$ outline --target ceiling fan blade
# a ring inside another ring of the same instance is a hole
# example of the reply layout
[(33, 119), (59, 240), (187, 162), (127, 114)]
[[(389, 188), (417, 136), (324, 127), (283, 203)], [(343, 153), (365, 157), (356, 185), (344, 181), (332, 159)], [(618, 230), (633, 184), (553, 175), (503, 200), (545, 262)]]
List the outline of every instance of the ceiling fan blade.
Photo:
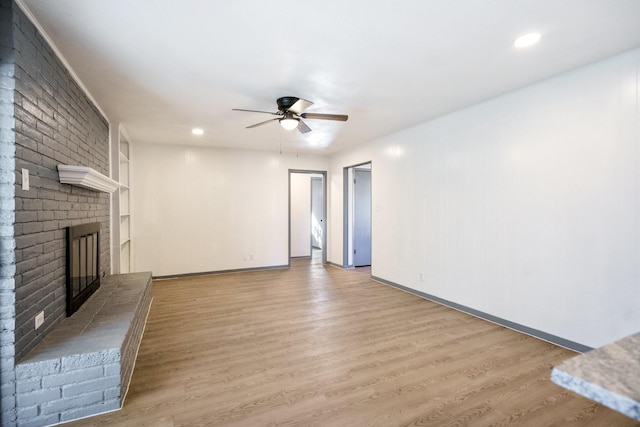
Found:
[(334, 120), (335, 121), (347, 121), (348, 119), (348, 115), (331, 114), (315, 113), (301, 113), (300, 117), (308, 119)]
[(245, 127), (248, 129), (257, 127), (268, 123), (273, 121), (280, 120), (279, 118), (274, 118), (249, 126)]
[(264, 113), (274, 115), (279, 115), (279, 113), (269, 112), (256, 110), (240, 109), (232, 109), (232, 111), (252, 112), (259, 113)]
[(313, 105), (313, 103), (307, 100), (302, 99), (298, 99), (292, 106), (288, 108), (288, 111), (290, 111), (294, 113), (299, 114), (306, 109), (312, 105)]
[(306, 123), (305, 123), (301, 120), (299, 120), (297, 128), (300, 132), (300, 133), (304, 134), (310, 132), (311, 130), (312, 129), (308, 127)]

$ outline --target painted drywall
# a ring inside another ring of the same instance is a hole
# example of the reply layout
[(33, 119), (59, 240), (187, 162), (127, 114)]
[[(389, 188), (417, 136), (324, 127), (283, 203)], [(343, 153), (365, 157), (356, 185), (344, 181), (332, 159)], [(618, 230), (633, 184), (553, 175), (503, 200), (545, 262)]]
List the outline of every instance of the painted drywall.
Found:
[[(312, 235), (311, 191), (311, 178), (322, 178), (322, 175), (305, 173), (291, 173), (291, 211), (291, 257), (311, 257)], [(322, 226), (316, 220), (316, 227)]]
[(311, 222), (310, 218), (311, 208), (311, 187), (311, 177), (307, 174), (291, 173), (291, 257), (307, 257), (311, 255)]
[(323, 238), (324, 240), (324, 218), (325, 214), (324, 209), (324, 188), (322, 176), (311, 177), (311, 243), (313, 248), (320, 249), (324, 247)]
[(300, 173), (291, 173), (291, 257), (306, 257), (311, 256), (311, 180), (312, 175)]
[(288, 265), (288, 169), (327, 170), (328, 162), (326, 158), (317, 156), (298, 156), (294, 154), (141, 143), (132, 142), (132, 178), (131, 205), (134, 224), (132, 235), (134, 271), (152, 271), (154, 276), (160, 276)]
[(372, 274), (383, 279), (593, 348), (640, 330), (640, 126), (639, 91), (640, 50), (635, 50), (357, 147), (333, 156), (330, 175), (330, 259), (334, 264), (342, 262), (342, 191), (343, 167), (372, 160), (373, 234)]

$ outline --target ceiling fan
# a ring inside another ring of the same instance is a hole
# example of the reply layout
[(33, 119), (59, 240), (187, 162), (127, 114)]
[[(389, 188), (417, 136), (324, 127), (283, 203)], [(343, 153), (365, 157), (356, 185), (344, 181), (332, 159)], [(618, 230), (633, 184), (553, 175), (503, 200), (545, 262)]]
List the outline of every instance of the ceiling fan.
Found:
[(272, 112), (243, 109), (231, 109), (234, 111), (252, 112), (270, 114), (277, 117), (246, 127), (249, 128), (254, 128), (277, 120), (284, 129), (291, 130), (296, 128), (303, 134), (312, 131), (302, 119), (309, 119), (330, 120), (339, 121), (347, 121), (349, 115), (316, 113), (303, 113), (304, 110), (314, 104), (310, 101), (295, 97), (282, 97), (277, 99), (278, 112)]

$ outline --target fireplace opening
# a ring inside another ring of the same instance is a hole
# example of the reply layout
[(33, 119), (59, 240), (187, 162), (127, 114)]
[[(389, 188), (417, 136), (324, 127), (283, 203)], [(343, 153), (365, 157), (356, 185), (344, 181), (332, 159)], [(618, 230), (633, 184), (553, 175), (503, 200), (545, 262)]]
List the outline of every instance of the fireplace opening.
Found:
[(100, 223), (93, 223), (67, 227), (67, 263), (66, 267), (67, 279), (67, 316), (70, 316), (79, 309), (82, 305), (100, 286)]

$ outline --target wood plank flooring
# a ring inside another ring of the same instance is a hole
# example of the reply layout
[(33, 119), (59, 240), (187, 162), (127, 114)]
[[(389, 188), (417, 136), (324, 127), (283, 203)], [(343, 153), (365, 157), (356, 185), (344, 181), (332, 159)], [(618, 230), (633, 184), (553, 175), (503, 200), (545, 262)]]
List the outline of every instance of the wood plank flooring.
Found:
[(123, 410), (67, 424), (75, 426), (203, 426), (208, 425), (241, 426), (521, 426), (631, 426), (639, 424), (616, 412), (556, 386), (548, 379), (552, 365), (573, 356), (573, 352), (467, 315), (370, 280), (370, 270), (343, 270), (307, 259), (294, 260), (290, 269), (205, 276), (154, 282), (154, 299), (128, 395)]

